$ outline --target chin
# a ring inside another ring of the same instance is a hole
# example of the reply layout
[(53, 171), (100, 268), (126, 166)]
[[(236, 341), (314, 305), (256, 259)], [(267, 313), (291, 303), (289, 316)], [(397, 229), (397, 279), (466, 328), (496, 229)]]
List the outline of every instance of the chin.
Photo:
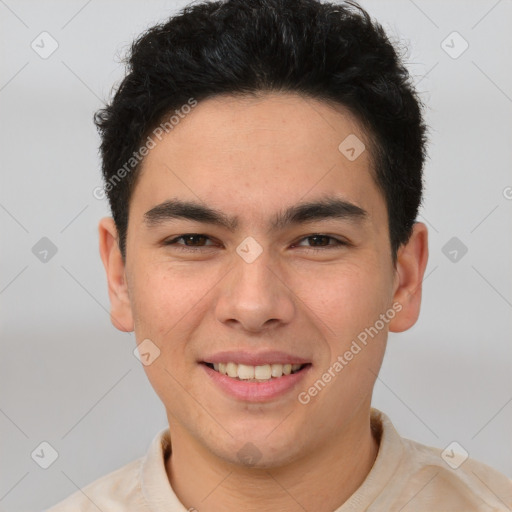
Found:
[(299, 455), (296, 442), (292, 445), (294, 449), (281, 439), (273, 439), (271, 442), (263, 436), (256, 440), (248, 437), (244, 440), (240, 438), (233, 440), (227, 449), (226, 443), (212, 451), (220, 458), (231, 464), (249, 469), (268, 469), (282, 467), (294, 461)]

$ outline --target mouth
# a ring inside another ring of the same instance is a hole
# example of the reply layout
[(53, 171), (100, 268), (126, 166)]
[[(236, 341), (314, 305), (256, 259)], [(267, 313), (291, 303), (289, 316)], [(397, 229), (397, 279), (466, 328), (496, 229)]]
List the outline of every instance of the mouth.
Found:
[(231, 350), (203, 355), (204, 359), (198, 360), (199, 365), (203, 370), (210, 383), (223, 394), (241, 402), (266, 403), (278, 403), (291, 398), (293, 390), (306, 380), (311, 371), (313, 364), (311, 360), (286, 352), (273, 350), (247, 351), (240, 350), (236, 351)]
[(255, 382), (264, 383), (277, 380), (287, 376), (296, 374), (305, 370), (311, 363), (300, 364), (282, 363), (273, 363), (253, 366), (229, 361), (227, 362), (201, 362), (206, 366), (212, 370), (230, 378), (234, 380), (253, 383)]

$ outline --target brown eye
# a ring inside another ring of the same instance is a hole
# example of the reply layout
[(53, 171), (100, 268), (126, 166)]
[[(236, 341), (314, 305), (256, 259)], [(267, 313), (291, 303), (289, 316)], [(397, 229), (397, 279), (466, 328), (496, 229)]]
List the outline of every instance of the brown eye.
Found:
[[(302, 238), (297, 246), (304, 247), (311, 250), (318, 250), (335, 248), (335, 247), (348, 245), (348, 243), (331, 236), (323, 234), (315, 234)], [(309, 241), (311, 247), (300, 245), (303, 241)]]
[[(184, 234), (164, 242), (164, 245), (168, 246), (173, 245), (180, 248), (180, 249), (187, 250), (187, 248), (193, 251), (195, 247), (199, 248), (204, 247), (210, 247), (215, 244), (206, 244), (207, 240), (211, 240), (208, 236), (201, 234), (189, 233), (191, 234)], [(182, 239), (183, 243), (178, 242)]]

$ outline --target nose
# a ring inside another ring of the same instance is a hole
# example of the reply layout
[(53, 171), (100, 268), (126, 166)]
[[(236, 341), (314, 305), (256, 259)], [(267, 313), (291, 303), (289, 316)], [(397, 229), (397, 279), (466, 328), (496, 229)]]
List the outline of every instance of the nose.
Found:
[(263, 251), (257, 259), (249, 263), (236, 256), (233, 269), (220, 284), (221, 288), (216, 306), (216, 318), (221, 322), (231, 327), (254, 333), (265, 331), (290, 323), (295, 313), (295, 305), (293, 292), (279, 271), (277, 266), (272, 264), (271, 258), (267, 251)]

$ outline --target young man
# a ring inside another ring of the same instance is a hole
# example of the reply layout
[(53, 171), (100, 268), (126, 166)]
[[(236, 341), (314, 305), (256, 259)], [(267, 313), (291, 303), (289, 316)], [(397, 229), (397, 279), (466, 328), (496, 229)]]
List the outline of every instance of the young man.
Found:
[(113, 324), (122, 331), (134, 331), (147, 376), (165, 406), (170, 427), (157, 434), (146, 456), (94, 482), (50, 511), (150, 512), (263, 510), (268, 511), (503, 511), (512, 509), (512, 482), (488, 466), (470, 459), (449, 464), (440, 450), (401, 438), (386, 415), (371, 407), (372, 392), (384, 355), (388, 332), (403, 332), (415, 324), (420, 311), (421, 287), (428, 256), (427, 228), (415, 220), (422, 197), (422, 170), (425, 154), (425, 131), (420, 106), (407, 74), (382, 28), (354, 3), (338, 5), (309, 0), (231, 0), (194, 4), (164, 24), (150, 29), (132, 47), (129, 71), (111, 103), (95, 118), (101, 133), (105, 187), (114, 217), (100, 221), (100, 252), (107, 273)]

